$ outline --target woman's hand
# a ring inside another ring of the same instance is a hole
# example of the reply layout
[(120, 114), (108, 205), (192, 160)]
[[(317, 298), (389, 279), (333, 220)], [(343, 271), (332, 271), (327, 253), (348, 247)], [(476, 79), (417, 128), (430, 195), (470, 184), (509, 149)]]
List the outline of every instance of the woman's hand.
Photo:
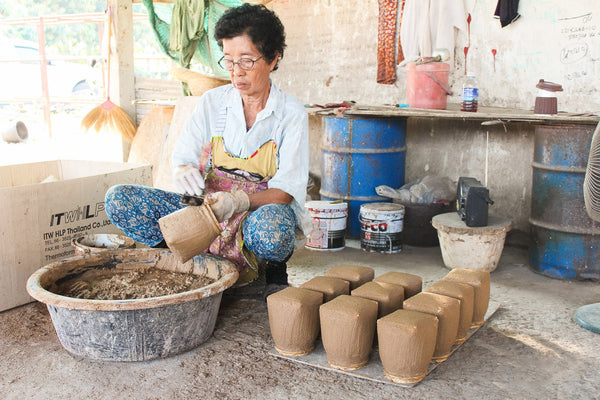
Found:
[(183, 193), (192, 194), (192, 195), (201, 196), (205, 186), (203, 177), (198, 168), (192, 165), (182, 165), (175, 167), (173, 177), (175, 186)]
[(218, 192), (212, 193), (205, 198), (205, 203), (209, 205), (219, 223), (229, 219), (234, 214), (246, 211), (250, 208), (250, 200), (247, 194), (241, 191), (226, 192), (222, 191)]

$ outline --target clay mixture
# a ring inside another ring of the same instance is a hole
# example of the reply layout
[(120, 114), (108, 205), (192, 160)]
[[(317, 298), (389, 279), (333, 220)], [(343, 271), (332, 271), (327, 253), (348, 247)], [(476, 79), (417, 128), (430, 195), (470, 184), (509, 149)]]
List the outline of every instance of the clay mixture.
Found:
[(68, 297), (99, 300), (114, 300), (139, 299), (169, 295), (197, 289), (213, 283), (214, 279), (189, 273), (183, 273), (168, 271), (156, 268), (151, 268), (145, 271), (129, 271), (100, 276), (90, 279), (72, 279), (60, 285), (55, 293)]

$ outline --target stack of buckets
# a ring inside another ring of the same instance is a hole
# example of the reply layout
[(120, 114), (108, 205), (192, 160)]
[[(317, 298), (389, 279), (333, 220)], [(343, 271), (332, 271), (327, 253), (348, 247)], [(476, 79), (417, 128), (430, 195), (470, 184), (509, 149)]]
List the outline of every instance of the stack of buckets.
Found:
[[(400, 237), (404, 207), (399, 204), (389, 203), (387, 198), (378, 196), (375, 190), (376, 186), (385, 185), (397, 188), (404, 184), (406, 140), (406, 118), (361, 118), (350, 116), (328, 117), (323, 117), (324, 129), (322, 148), (322, 179), (320, 192), (322, 200), (318, 202), (308, 202), (307, 206), (313, 221), (313, 231), (307, 240), (306, 248), (324, 250), (339, 250), (345, 246), (341, 229), (351, 237), (361, 238), (361, 246), (365, 251), (394, 252), (400, 251)], [(374, 203), (386, 202), (384, 206), (374, 205)], [(343, 217), (345, 212), (347, 220)]]

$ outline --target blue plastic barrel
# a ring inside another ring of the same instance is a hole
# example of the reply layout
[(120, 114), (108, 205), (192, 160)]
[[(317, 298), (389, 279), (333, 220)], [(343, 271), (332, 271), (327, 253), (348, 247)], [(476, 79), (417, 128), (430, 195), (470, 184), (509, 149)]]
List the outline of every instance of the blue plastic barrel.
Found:
[(537, 125), (535, 132), (531, 211), (532, 237), (533, 241), (530, 250), (530, 264), (536, 272), (555, 278), (573, 280), (600, 279), (600, 224), (590, 219), (586, 213), (583, 195), (583, 185), (592, 136), (595, 126), (591, 125)]
[(367, 118), (351, 116), (335, 117), (325, 116), (323, 120), (321, 183), (320, 197), (325, 200), (343, 200), (348, 202), (348, 231), (350, 236), (360, 237), (361, 230), (359, 218), (360, 206), (365, 203), (390, 200), (376, 194), (375, 188), (383, 184), (397, 189), (404, 184), (405, 172), (406, 138), (406, 118)]

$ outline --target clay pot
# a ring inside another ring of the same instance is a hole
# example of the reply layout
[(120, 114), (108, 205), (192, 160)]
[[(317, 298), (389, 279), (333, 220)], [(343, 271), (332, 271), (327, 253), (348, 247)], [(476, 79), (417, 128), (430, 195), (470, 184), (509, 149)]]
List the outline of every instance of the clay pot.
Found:
[(340, 278), (346, 280), (350, 282), (350, 290), (353, 290), (367, 282), (372, 281), (374, 276), (374, 272), (373, 268), (356, 265), (342, 265), (330, 269), (326, 271), (325, 276)]
[(364, 366), (369, 360), (375, 332), (378, 308), (376, 301), (346, 295), (341, 295), (320, 307), (321, 336), (328, 362), (333, 368), (345, 370), (355, 370)]
[(127, 236), (115, 234), (86, 234), (79, 237), (73, 238), (71, 243), (75, 250), (75, 255), (82, 255), (96, 252), (100, 252), (109, 250), (126, 249), (132, 249), (136, 247), (135, 241)]
[(404, 298), (407, 299), (421, 292), (422, 290), (422, 278), (417, 275), (392, 271), (384, 274), (375, 278), (374, 281), (380, 283), (385, 283), (398, 285), (404, 287)]
[(455, 344), (461, 344), (466, 340), (468, 332), (471, 327), (473, 314), (474, 296), (474, 291), (473, 287), (467, 284), (458, 282), (440, 280), (426, 289), (426, 292), (434, 293), (458, 299), (460, 302), (460, 316), (457, 336)]
[(401, 308), (404, 299), (403, 288), (395, 285), (389, 285), (383, 286), (376, 282), (368, 282), (353, 290), (352, 289), (351, 295), (376, 301), (378, 304), (378, 318), (381, 318)]
[(165, 241), (169, 248), (179, 259), (183, 263), (207, 249), (214, 240), (218, 237), (222, 230), (209, 205), (205, 204), (199, 206), (189, 206), (168, 215), (159, 219), (159, 225)]
[(301, 285), (300, 288), (317, 291), (323, 293), (324, 297), (323, 303), (331, 301), (340, 295), (349, 295), (349, 282), (345, 280), (337, 278), (322, 276), (317, 276)]
[(473, 321), (471, 327), (478, 327), (482, 325), (488, 308), (490, 296), (490, 272), (488, 271), (465, 269), (453, 269), (442, 279), (445, 280), (465, 283), (471, 285), (474, 289), (474, 302)]
[(310, 353), (313, 349), (320, 330), (319, 317), (319, 308), (323, 302), (323, 293), (294, 287), (289, 287), (267, 297), (267, 303), (270, 329), (275, 345), (275, 349), (281, 354), (287, 356), (302, 356)]
[(446, 360), (450, 356), (452, 347), (457, 337), (460, 312), (460, 303), (457, 299), (445, 296), (427, 292), (422, 292), (404, 301), (404, 309), (426, 313), (436, 316), (438, 319), (438, 329), (436, 339), (436, 345), (432, 360), (435, 362), (441, 362)]
[(393, 382), (403, 384), (413, 384), (422, 380), (426, 375), (435, 350), (438, 327), (438, 319), (430, 314), (405, 310), (398, 310), (377, 321), (377, 330), (379, 345), (379, 353), (386, 377)]

